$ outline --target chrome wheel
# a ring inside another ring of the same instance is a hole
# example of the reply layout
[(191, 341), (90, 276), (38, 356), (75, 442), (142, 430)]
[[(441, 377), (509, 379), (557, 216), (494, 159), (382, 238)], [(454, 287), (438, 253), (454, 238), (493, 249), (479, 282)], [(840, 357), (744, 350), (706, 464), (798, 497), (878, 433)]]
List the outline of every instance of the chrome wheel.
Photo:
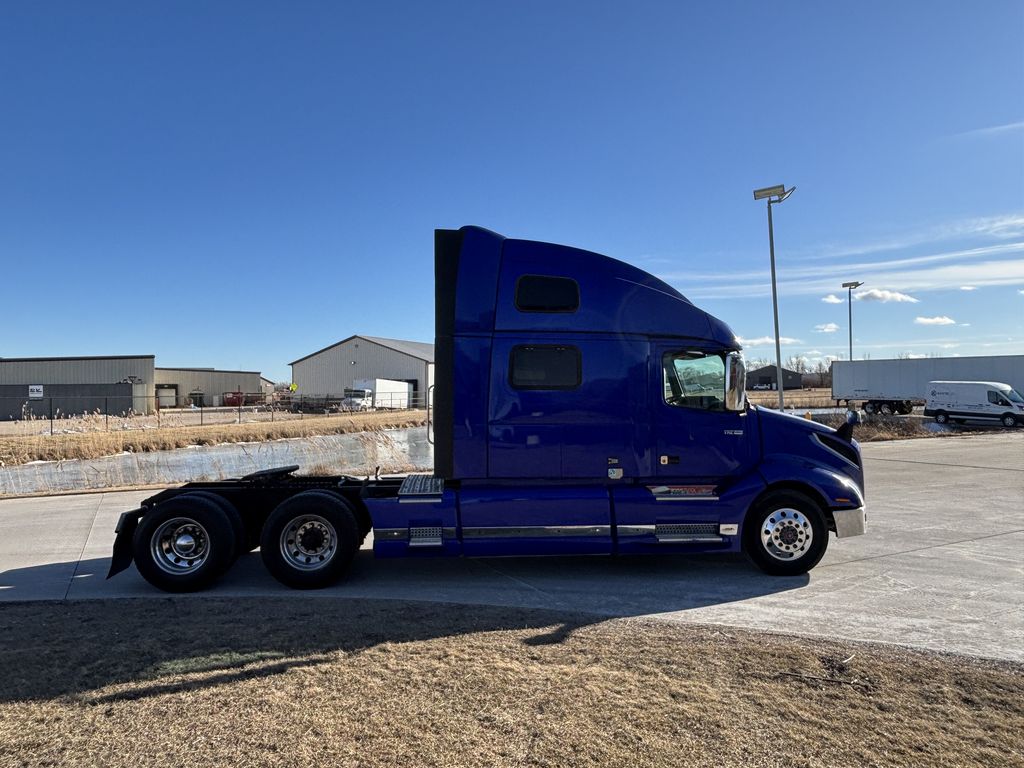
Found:
[(336, 553), (338, 545), (338, 538), (335, 528), (328, 520), (318, 515), (302, 515), (291, 520), (283, 529), (280, 536), (280, 550), (283, 558), (289, 566), (300, 570), (309, 571), (324, 567)]
[(781, 561), (793, 561), (803, 556), (809, 549), (813, 541), (813, 531), (810, 520), (800, 511), (792, 508), (781, 508), (774, 511), (766, 517), (761, 529), (761, 541), (765, 551), (774, 558)]
[(193, 518), (177, 517), (166, 521), (155, 530), (151, 538), (152, 561), (164, 572), (176, 575), (197, 570), (206, 560), (210, 551), (210, 540), (206, 529)]

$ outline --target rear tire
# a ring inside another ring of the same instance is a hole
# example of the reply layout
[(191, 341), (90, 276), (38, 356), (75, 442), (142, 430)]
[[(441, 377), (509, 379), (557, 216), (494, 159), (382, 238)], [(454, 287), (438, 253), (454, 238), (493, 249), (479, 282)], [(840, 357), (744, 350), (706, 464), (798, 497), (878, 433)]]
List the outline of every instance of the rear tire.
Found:
[(770, 575), (791, 576), (804, 574), (818, 563), (826, 551), (829, 533), (822, 513), (817, 504), (805, 495), (794, 491), (784, 490), (768, 493), (753, 506), (746, 516), (743, 532), (744, 551), (761, 570)]
[(934, 417), (936, 423), (941, 424), (945, 424), (949, 422), (949, 417), (947, 413), (943, 411), (937, 411)]
[(868, 414), (872, 414), (876, 413), (876, 407), (875, 403), (871, 402), (867, 402), (864, 406), (864, 411)]
[(339, 495), (324, 490), (304, 491), (280, 503), (266, 521), (261, 536), (261, 556), (268, 571), (281, 583), (295, 589), (318, 589), (336, 583), (348, 568), (361, 541), (357, 520), (348, 503)]
[(879, 408), (879, 410), (882, 415), (889, 416), (893, 415), (894, 411), (892, 405), (888, 403), (883, 403)]
[(160, 504), (152, 511), (145, 514), (140, 522), (133, 539), (133, 556), (139, 573), (153, 586), (168, 592), (192, 592), (207, 588), (223, 575), (232, 562), (235, 549), (235, 532), (230, 521), (219, 505), (208, 498), (192, 494), (183, 494)]
[(246, 532), (240, 513), (232, 503), (218, 494), (208, 491), (190, 491), (186, 496), (196, 496), (206, 498), (217, 504), (227, 517), (235, 533), (235, 547), (232, 556), (232, 562), (249, 550)]

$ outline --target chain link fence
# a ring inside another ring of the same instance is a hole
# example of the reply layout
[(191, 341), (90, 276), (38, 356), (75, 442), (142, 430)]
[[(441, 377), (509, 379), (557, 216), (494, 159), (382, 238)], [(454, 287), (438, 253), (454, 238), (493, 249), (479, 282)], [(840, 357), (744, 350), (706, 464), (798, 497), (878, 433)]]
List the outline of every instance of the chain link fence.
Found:
[(407, 395), (382, 394), (378, 397), (347, 398), (344, 394), (307, 396), (287, 393), (254, 393), (230, 392), (213, 397), (197, 393), (188, 395), (124, 396), (68, 396), (33, 398), (0, 397), (0, 436), (48, 435), (117, 431), (281, 421), (330, 416), (343, 416), (358, 412), (415, 410), (426, 409), (426, 396), (422, 393)]

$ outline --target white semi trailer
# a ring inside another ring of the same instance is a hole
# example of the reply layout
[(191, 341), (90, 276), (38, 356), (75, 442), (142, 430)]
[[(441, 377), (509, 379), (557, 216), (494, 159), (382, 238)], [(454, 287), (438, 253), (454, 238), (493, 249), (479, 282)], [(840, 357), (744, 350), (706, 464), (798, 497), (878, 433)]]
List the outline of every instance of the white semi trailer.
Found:
[(928, 383), (932, 381), (990, 381), (1005, 382), (1018, 391), (1024, 387), (1024, 355), (846, 361), (833, 361), (832, 366), (832, 398), (839, 404), (855, 405), (870, 413), (910, 413), (915, 405), (923, 405), (926, 398)]

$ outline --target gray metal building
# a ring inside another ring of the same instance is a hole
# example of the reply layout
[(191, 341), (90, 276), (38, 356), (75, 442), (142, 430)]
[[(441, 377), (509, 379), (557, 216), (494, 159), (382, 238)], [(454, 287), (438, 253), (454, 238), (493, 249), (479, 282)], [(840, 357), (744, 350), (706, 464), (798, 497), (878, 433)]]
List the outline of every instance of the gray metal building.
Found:
[(197, 406), (208, 407), (216, 407), (224, 404), (224, 394), (240, 392), (247, 395), (261, 394), (263, 390), (260, 371), (229, 371), (210, 368), (167, 368), (159, 367), (154, 369), (155, 375), (155, 394), (161, 408)]
[(225, 402), (224, 393), (244, 393), (244, 403), (266, 402), (264, 382), (259, 371), (228, 371), (209, 368), (156, 368), (154, 355), (134, 355), (130, 356), (83, 357), (0, 358), (0, 419), (20, 419), (30, 415), (37, 418), (54, 414), (79, 414), (99, 411), (103, 413), (151, 413), (158, 407), (220, 406)]
[(154, 355), (134, 355), (130, 356), (85, 357), (0, 358), (0, 418), (19, 418), (28, 411), (38, 416), (52, 408), (65, 414), (88, 412), (103, 409), (113, 413), (133, 411), (143, 413), (151, 411), (154, 382)]
[[(776, 366), (772, 365), (753, 370), (747, 373), (747, 389), (752, 391), (755, 387), (762, 388), (767, 387), (773, 390), (777, 390), (777, 373)], [(785, 390), (802, 388), (802, 374), (782, 367), (783, 385)]]
[(290, 363), (296, 394), (310, 396), (341, 396), (346, 388), (351, 388), (356, 380), (378, 378), (411, 382), (415, 401), (422, 403), (434, 377), (434, 344), (359, 335), (354, 335)]

